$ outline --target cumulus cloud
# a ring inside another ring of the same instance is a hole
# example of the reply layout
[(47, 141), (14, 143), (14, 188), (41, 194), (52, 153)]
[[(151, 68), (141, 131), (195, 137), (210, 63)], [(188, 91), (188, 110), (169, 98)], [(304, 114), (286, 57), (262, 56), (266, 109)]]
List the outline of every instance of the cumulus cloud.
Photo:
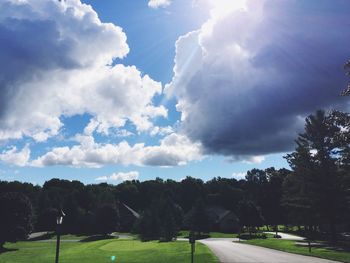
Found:
[[(277, 0), (265, 1), (255, 0), (247, 1), (243, 8), (237, 9), (231, 0), (212, 1), (213, 9), (211, 18), (198, 30), (187, 34), (179, 38), (176, 44), (176, 53), (173, 79), (166, 87), (166, 95), (176, 97), (178, 101), (177, 108), (182, 114), (182, 130), (192, 140), (201, 142), (206, 152), (231, 156), (233, 160), (240, 160), (249, 157), (290, 150), (293, 146), (293, 141), (303, 125), (305, 116), (320, 108), (325, 108), (333, 106), (346, 107), (347, 101), (337, 95), (347, 81), (341, 66), (349, 57), (348, 44), (350, 40), (350, 34), (347, 21), (350, 1), (338, 1), (336, 6), (332, 0), (325, 0), (320, 3), (315, 1), (281, 1)], [(251, 161), (260, 161), (261, 157), (255, 157)]]
[(78, 0), (61, 1), (51, 0), (2, 0), (0, 4), (0, 40), (1, 44), (0, 55), (0, 140), (26, 137), (30, 137), (38, 141), (43, 141), (58, 134), (63, 126), (62, 118), (86, 113), (93, 116), (87, 128), (88, 133), (99, 132), (107, 134), (111, 128), (121, 128), (128, 121), (135, 125), (137, 131), (147, 131), (153, 129), (152, 118), (167, 115), (167, 111), (164, 107), (153, 105), (152, 100), (155, 95), (162, 92), (161, 84), (144, 75), (135, 66), (126, 66), (112, 63), (118, 58), (122, 60), (128, 53), (127, 37), (120, 27), (109, 23), (102, 23), (91, 6), (82, 3)]
[(99, 177), (94, 180), (99, 181), (120, 181), (135, 180), (139, 178), (139, 172), (137, 171), (132, 171), (128, 172), (124, 172), (114, 173), (113, 174), (109, 176), (105, 176)]
[(28, 165), (28, 163), (30, 159), (30, 154), (31, 152), (29, 148), (29, 144), (24, 147), (20, 151), (14, 146), (12, 147), (3, 151), (4, 152), (0, 153), (0, 161), (11, 165), (20, 166), (22, 167)]
[(186, 136), (173, 133), (160, 140), (160, 145), (152, 146), (146, 146), (142, 143), (131, 145), (127, 142), (123, 141), (118, 144), (108, 144), (96, 143), (92, 136), (82, 135), (76, 137), (79, 144), (71, 147), (57, 147), (43, 155), (31, 161), (29, 165), (37, 167), (54, 166), (56, 165), (76, 167), (99, 167), (109, 164), (148, 166), (159, 166), (166, 167), (170, 166), (185, 165), (188, 161), (199, 160), (203, 158), (201, 146), (199, 143), (192, 143)]
[(148, 2), (148, 6), (152, 8), (156, 9), (160, 7), (166, 7), (170, 5), (171, 4), (171, 0), (151, 0)]

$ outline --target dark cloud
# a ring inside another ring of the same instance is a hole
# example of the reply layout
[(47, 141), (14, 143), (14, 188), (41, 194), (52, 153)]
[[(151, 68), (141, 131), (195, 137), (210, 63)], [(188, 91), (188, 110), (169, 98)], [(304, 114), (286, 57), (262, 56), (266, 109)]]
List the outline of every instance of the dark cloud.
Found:
[[(342, 69), (343, 64), (350, 56), (348, 45), (350, 41), (349, 21), (350, 1), (267, 1), (263, 4), (258, 1), (250, 1), (250, 9), (246, 12), (237, 12), (222, 18), (215, 18), (199, 31), (197, 39), (189, 36), (178, 40), (176, 61), (177, 65), (189, 64), (187, 72), (175, 67), (175, 77), (167, 89), (178, 98), (179, 108), (185, 117), (182, 126), (187, 135), (194, 140), (200, 140), (209, 153), (240, 156), (257, 155), (291, 150), (298, 132), (302, 130), (305, 116), (318, 109), (334, 107), (342, 109), (347, 109), (348, 99), (339, 96), (340, 91), (344, 88), (347, 80)], [(193, 61), (183, 54), (191, 52), (186, 48), (194, 45), (202, 51), (201, 57)]]
[(68, 39), (60, 40), (60, 34), (54, 21), (48, 20), (35, 20), (11, 18), (6, 18), (0, 22), (0, 41), (1, 45), (0, 52), (0, 90), (1, 94), (0, 109), (0, 117), (6, 115), (6, 112), (18, 93), (20, 88), (20, 83), (32, 81), (33, 79), (37, 78), (53, 69), (71, 69), (80, 67), (77, 61), (72, 60), (69, 56), (70, 47), (73, 42)]

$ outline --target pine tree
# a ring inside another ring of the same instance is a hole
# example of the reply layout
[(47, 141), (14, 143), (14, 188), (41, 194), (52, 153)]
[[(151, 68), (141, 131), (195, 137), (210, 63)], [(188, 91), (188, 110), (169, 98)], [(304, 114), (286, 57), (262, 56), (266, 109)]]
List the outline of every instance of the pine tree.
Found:
[(296, 139), (297, 147), (295, 151), (286, 157), (294, 172), (285, 182), (285, 205), (291, 208), (295, 208), (296, 216), (301, 216), (308, 219), (306, 224), (315, 225), (328, 225), (332, 241), (336, 241), (336, 226), (339, 221), (344, 205), (344, 176), (342, 176), (340, 163), (348, 158), (349, 132), (349, 115), (334, 111), (326, 115), (324, 111), (317, 111), (315, 115), (311, 115), (306, 119), (305, 132)]

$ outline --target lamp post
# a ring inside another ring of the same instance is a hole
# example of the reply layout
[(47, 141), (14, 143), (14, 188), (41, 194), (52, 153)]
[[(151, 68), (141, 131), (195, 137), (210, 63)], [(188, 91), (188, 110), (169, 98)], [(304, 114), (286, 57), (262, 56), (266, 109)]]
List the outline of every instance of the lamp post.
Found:
[(189, 236), (189, 242), (191, 245), (191, 263), (194, 263), (194, 259), (195, 245), (195, 235), (193, 231), (190, 231)]
[(61, 210), (60, 210), (57, 215), (56, 221), (57, 227), (56, 231), (57, 233), (57, 237), (56, 250), (56, 254), (55, 263), (58, 263), (59, 257), (60, 238), (60, 234), (61, 226), (63, 222), (63, 218), (65, 215), (65, 213)]

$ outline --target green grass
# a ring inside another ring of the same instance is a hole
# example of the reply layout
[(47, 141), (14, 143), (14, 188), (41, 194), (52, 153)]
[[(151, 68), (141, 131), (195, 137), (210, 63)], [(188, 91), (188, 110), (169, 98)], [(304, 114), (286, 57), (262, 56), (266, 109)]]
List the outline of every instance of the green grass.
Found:
[[(111, 257), (116, 256), (115, 262), (126, 263), (157, 263), (166, 262), (177, 263), (188, 262), (190, 258), (190, 245), (186, 242), (176, 241), (178, 242), (160, 243), (156, 241), (148, 242), (141, 242), (137, 240), (103, 240), (91, 242), (61, 242), (60, 263), (74, 263), (78, 262), (91, 263), (95, 263), (112, 262)], [(8, 249), (18, 249), (0, 254), (0, 263), (41, 263), (54, 262), (55, 252), (55, 242), (36, 242), (26, 241), (13, 244), (8, 243), (4, 246)], [(216, 258), (207, 247), (200, 243), (196, 243), (195, 262), (208, 263), (218, 263)]]
[(309, 254), (308, 247), (300, 246), (295, 245), (295, 241), (269, 238), (267, 239), (255, 239), (244, 241), (244, 243), (254, 245), (275, 249), (287, 252), (317, 257), (327, 259), (350, 263), (350, 252), (338, 251), (332, 249), (326, 248), (312, 248), (312, 252)]
[[(78, 235), (66, 234), (68, 235), (63, 235), (60, 237), (62, 241), (63, 240), (81, 240), (86, 238), (89, 236), (83, 235)], [(56, 235), (54, 235), (49, 239), (55, 239), (57, 238)]]
[[(232, 238), (237, 237), (237, 234), (231, 233), (212, 232), (210, 232), (209, 235), (212, 238)], [(189, 235), (189, 231), (185, 230), (183, 230), (179, 232), (178, 237), (188, 237)]]
[(210, 232), (209, 234), (211, 238), (233, 238), (237, 237), (237, 234), (232, 233), (228, 233), (214, 232)]

